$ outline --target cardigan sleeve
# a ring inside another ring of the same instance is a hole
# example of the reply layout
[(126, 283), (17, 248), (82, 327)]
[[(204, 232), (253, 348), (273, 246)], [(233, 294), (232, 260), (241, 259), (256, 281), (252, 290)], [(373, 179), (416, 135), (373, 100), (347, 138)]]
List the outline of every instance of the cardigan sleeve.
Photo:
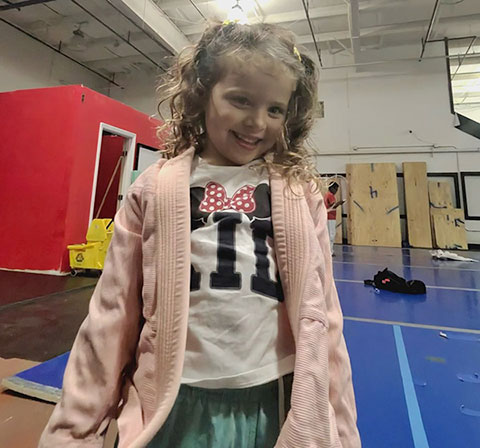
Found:
[(134, 358), (141, 325), (142, 253), (142, 235), (141, 189), (136, 183), (132, 186), (126, 198), (125, 204), (116, 215), (114, 223), (114, 233), (107, 255), (103, 272), (96, 287), (90, 302), (88, 316), (82, 324), (74, 342), (64, 376), (61, 400), (56, 406), (39, 442), (39, 448), (68, 447), (102, 447), (105, 433), (111, 418), (115, 416), (119, 402), (123, 374), (130, 361)]
[(356, 423), (356, 411), (350, 363), (343, 335), (343, 317), (334, 283), (327, 225), (327, 214), (324, 202), (320, 194), (313, 194), (306, 192), (306, 199), (315, 230), (313, 241), (318, 241), (318, 246), (314, 250), (319, 257), (318, 261), (319, 265), (312, 275), (318, 275), (318, 279), (310, 282), (311, 291), (307, 294), (312, 300), (313, 305), (300, 310), (297, 334), (297, 344), (294, 382), (291, 399), (291, 407), (276, 444), (275, 448), (361, 448), (361, 443)]
[(329, 386), (329, 400), (334, 412), (338, 432), (342, 448), (361, 448), (361, 442), (356, 422), (357, 416), (350, 361), (343, 333), (343, 316), (334, 280), (327, 224), (327, 214), (325, 204), (320, 193), (310, 195), (310, 208), (325, 265), (322, 281), (326, 304), (326, 315), (328, 323), (328, 364)]

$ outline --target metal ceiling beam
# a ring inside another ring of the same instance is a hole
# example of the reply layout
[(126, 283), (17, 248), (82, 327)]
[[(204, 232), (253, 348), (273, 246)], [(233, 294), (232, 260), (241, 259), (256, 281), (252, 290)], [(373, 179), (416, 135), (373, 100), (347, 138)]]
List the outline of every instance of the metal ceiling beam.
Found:
[[(157, 0), (153, 0), (162, 10), (169, 9), (178, 8), (180, 9), (186, 6), (191, 5), (190, 0), (177, 0), (169, 1)], [(205, 6), (216, 4), (218, 3), (217, 0), (197, 0), (194, 2), (198, 5)]]
[(109, 0), (114, 4), (134, 21), (141, 26), (147, 29), (158, 37), (173, 54), (177, 54), (191, 43), (187, 38), (158, 6), (150, 0)]
[[(360, 5), (361, 9), (375, 7), (388, 7), (397, 6), (402, 3), (405, 4), (407, 0), (398, 0), (394, 1), (384, 0), (366, 0)], [(190, 0), (173, 0), (169, 1), (157, 0), (153, 0), (162, 10), (181, 9), (190, 4)], [(311, 9), (313, 15), (315, 10), (321, 10), (344, 11), (334, 15), (347, 14), (347, 7), (343, 5), (334, 5), (332, 6), (328, 6)], [(218, 5), (218, 0), (195, 0), (195, 4), (205, 7), (209, 7)], [(298, 12), (287, 12), (286, 14), (294, 14)], [(284, 14), (282, 13), (278, 15)]]
[[(121, 11), (118, 7), (113, 4), (111, 0), (105, 0), (110, 6), (112, 8), (123, 17), (128, 21), (138, 28), (143, 35), (148, 37), (156, 43), (168, 53), (173, 54), (164, 44), (164, 43), (158, 40), (158, 34), (150, 32), (144, 27), (140, 25), (135, 21), (131, 19), (128, 15)], [(130, 37), (136, 33), (131, 33)]]
[(420, 58), (419, 60), (421, 61), (424, 55), (426, 45), (429, 41), (432, 36), (433, 30), (439, 16), (438, 12), (439, 10), (440, 2), (439, 0), (435, 0), (435, 4), (426, 34), (424, 39), (422, 39), (422, 48)]
[(348, 17), (351, 48), (355, 64), (356, 63), (360, 62), (360, 55), (361, 47), (360, 38), (359, 11), (359, 5), (358, 0), (348, 0)]
[[(418, 21), (415, 21), (382, 25), (360, 29), (360, 37), (380, 36), (385, 35), (391, 35), (423, 31), (426, 23), (423, 19)], [(337, 32), (319, 33), (314, 35), (317, 42), (326, 42), (334, 40), (348, 40), (350, 36), (349, 31), (335, 31)], [(458, 21), (462, 22), (465, 18), (471, 21), (478, 21), (480, 32), (480, 14), (473, 15), (453, 17), (439, 19), (441, 24), (453, 24)], [(312, 42), (312, 39), (310, 35), (304, 35), (298, 37), (297, 42), (304, 45)]]
[(4, 5), (0, 6), (0, 12), (13, 9), (18, 9), (29, 6), (38, 4), (42, 4), (51, 2), (56, 0), (26, 0), (17, 3), (13, 3), (6, 5)]
[(309, 14), (309, 7), (307, 3), (308, 0), (302, 0), (302, 3), (304, 8), (305, 14), (311, 33), (311, 34), (318, 58), (320, 66), (320, 67), (324, 67), (323, 66), (320, 49), (317, 44), (313, 27)]
[(189, 0), (191, 5), (192, 5), (201, 17), (206, 21), (207, 21), (207, 18), (205, 16), (194, 1), (193, 0)]
[[(119, 65), (127, 65), (131, 64), (140, 63), (144, 61), (141, 55), (136, 54), (134, 55), (125, 56), (119, 57), (113, 57), (98, 59), (93, 59), (85, 60), (84, 62), (93, 68), (102, 68), (106, 66), (114, 65), (118, 64)], [(162, 53), (151, 53), (151, 57), (162, 57)]]
[(119, 38), (119, 39), (133, 48), (146, 59), (151, 62), (151, 63), (165, 72), (167, 70), (163, 67), (156, 61), (151, 58), (130, 41), (120, 34), (114, 29), (107, 24), (101, 19), (94, 14), (88, 9), (86, 8), (76, 0), (69, 0), (79, 8), (85, 12)]
[[(301, 11), (296, 11), (267, 15), (265, 17), (262, 21), (268, 23), (282, 23), (295, 22), (305, 20), (305, 14), (303, 10)], [(324, 17), (331, 17), (345, 15), (347, 11), (346, 5), (337, 5), (339, 6), (321, 7), (308, 10), (309, 12), (310, 19), (314, 19)], [(202, 33), (205, 27), (202, 23), (197, 25), (188, 26), (183, 28), (184, 35), (193, 35)], [(253, 17), (250, 22), (257, 23), (261, 21)]]
[(28, 36), (34, 40), (46, 46), (53, 51), (59, 54), (73, 62), (79, 65), (103, 79), (116, 86), (123, 87), (116, 83), (113, 78), (109, 78), (103, 74), (95, 70), (83, 63), (77, 60), (61, 51), (61, 46), (57, 48), (42, 40), (27, 31), (16, 25), (0, 17), (0, 21), (6, 24), (20, 32)]
[(470, 43), (470, 44), (462, 57), (458, 62), (458, 65), (455, 72), (451, 77), (451, 80), (453, 80), (457, 74), (461, 67), (464, 61), (466, 56), (469, 52), (471, 48), (474, 44), (477, 39), (477, 37), (473, 37)]
[[(388, 59), (367, 62), (363, 62), (355, 64), (345, 64), (332, 66), (328, 66), (324, 67), (325, 70), (332, 69), (339, 69), (360, 67), (364, 66), (364, 67), (377, 65), (381, 65), (393, 63), (414, 62), (419, 62), (417, 58), (409, 57), (404, 58)], [(430, 56), (424, 57), (424, 60), (433, 60), (453, 58), (450, 56), (440, 55), (438, 56)], [(479, 59), (479, 55), (467, 55), (466, 58), (467, 60), (471, 58)], [(480, 63), (480, 61), (475, 61), (472, 63), (476, 64)], [(463, 64), (468, 66), (469, 62), (468, 61)]]
[[(309, 16), (311, 20), (319, 18), (326, 18), (347, 15), (348, 11), (347, 4), (321, 7), (309, 9)], [(305, 19), (305, 13), (301, 10), (266, 15), (263, 21), (267, 23), (276, 23), (278, 24), (292, 22), (297, 22)], [(388, 8), (405, 4), (404, 0), (386, 2), (375, 0), (368, 0), (359, 4), (359, 10), (364, 11)], [(202, 33), (204, 29), (204, 24), (202, 24), (183, 27), (183, 32), (188, 36)], [(163, 9), (169, 9), (167, 6), (171, 4), (170, 9), (175, 8), (180, 8), (183, 2), (171, 2), (166, 5), (160, 4)], [(258, 22), (258, 19), (252, 17), (252, 23)], [(196, 4), (203, 4), (197, 1)]]

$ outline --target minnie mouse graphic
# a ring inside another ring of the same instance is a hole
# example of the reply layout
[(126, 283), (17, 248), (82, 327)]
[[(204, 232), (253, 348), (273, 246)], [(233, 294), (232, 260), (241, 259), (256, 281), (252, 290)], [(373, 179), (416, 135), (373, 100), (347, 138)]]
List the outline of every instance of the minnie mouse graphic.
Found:
[[(269, 271), (270, 265), (267, 240), (273, 238), (273, 229), (271, 221), (271, 209), (270, 188), (267, 183), (262, 183), (255, 187), (247, 184), (238, 189), (230, 198), (224, 186), (216, 182), (210, 182), (204, 187), (192, 187), (190, 191), (191, 213), (191, 228), (192, 232), (211, 224), (218, 224), (217, 271), (210, 274), (210, 287), (217, 289), (241, 289), (241, 274), (234, 271), (237, 258), (237, 251), (235, 234), (238, 225), (242, 224), (242, 215), (246, 215), (250, 223), (251, 233), (254, 244), (255, 265), (256, 271), (251, 278), (251, 290), (264, 296), (282, 301), (284, 300), (282, 287), (277, 272), (276, 281), (272, 280)], [(191, 266), (191, 291), (198, 290), (200, 286), (200, 274)]]

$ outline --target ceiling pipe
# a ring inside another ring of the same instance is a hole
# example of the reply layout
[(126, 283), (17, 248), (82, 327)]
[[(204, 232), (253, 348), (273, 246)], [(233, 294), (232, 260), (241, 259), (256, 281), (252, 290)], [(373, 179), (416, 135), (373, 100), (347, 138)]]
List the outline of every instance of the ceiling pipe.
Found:
[(79, 4), (77, 0), (69, 0), (74, 4), (100, 23), (111, 32), (124, 42), (133, 48), (144, 57), (148, 60), (154, 65), (159, 68), (164, 72), (167, 70), (158, 63), (152, 59), (146, 54), (132, 43), (131, 43), (129, 39), (124, 38), (121, 34), (118, 33), (112, 28), (92, 13), (86, 8), (83, 5)]
[(422, 39), (422, 47), (421, 54), (419, 60), (420, 62), (422, 59), (425, 51), (426, 45), (429, 41), (432, 34), (435, 23), (437, 19), (440, 4), (439, 0), (436, 0), (433, 12), (430, 21), (425, 38), (426, 39)]
[(453, 81), (458, 72), (462, 65), (472, 46), (473, 46), (477, 38), (478, 37), (474, 37), (470, 43), (470, 44), (459, 62), (458, 61), (458, 66), (455, 72), (451, 77), (452, 82)]
[[(416, 58), (397, 58), (399, 59), (384, 60), (368, 62), (353, 64), (349, 64), (323, 67), (323, 70), (335, 69), (354, 68), (360, 66), (381, 65), (390, 63), (405, 62), (421, 62)], [(447, 56), (443, 55), (436, 56), (424, 57), (423, 60), (448, 59), (457, 59), (458, 55), (451, 55)], [(468, 54), (470, 55), (465, 55), (465, 59), (474, 58), (480, 59), (480, 54)]]
[[(363, 151), (359, 152), (354, 150), (350, 151), (336, 152), (316, 152), (313, 154), (315, 157), (336, 156), (353, 156), (376, 155), (387, 155), (410, 154), (427, 154), (432, 155), (447, 154), (470, 153), (480, 153), (480, 148), (451, 149), (449, 150), (440, 150), (428, 149), (418, 150), (412, 149), (420, 146), (413, 146), (410, 150), (405, 149), (401, 149), (398, 151), (387, 150), (385, 151)], [(396, 148), (394, 147), (378, 147), (381, 148)]]
[(62, 56), (79, 65), (103, 79), (116, 86), (124, 88), (112, 79), (111, 79), (99, 72), (91, 68), (85, 64), (73, 58), (65, 53), (61, 51), (61, 42), (59, 49), (42, 40), (27, 31), (8, 21), (0, 17), (0, 21), (10, 26), (20, 32), (28, 36), (38, 42), (46, 46), (55, 52), (62, 55)]
[(166, 47), (163, 43), (158, 40), (153, 36), (148, 33), (144, 28), (140, 26), (126, 14), (119, 9), (118, 7), (113, 4), (111, 0), (106, 0), (109, 5), (119, 14), (131, 23), (137, 28), (144, 34), (151, 39), (157, 44), (166, 52), (172, 56), (174, 55), (172, 51)]
[(26, 0), (24, 1), (0, 6), (0, 12), (13, 9), (17, 9), (19, 10), (23, 7), (39, 4), (50, 3), (48, 2), (56, 1), (54, 0)]
[(321, 57), (321, 53), (315, 38), (315, 34), (313, 28), (311, 20), (310, 21), (308, 6), (306, 2), (306, 0), (302, 0), (302, 2), (307, 20), (311, 33), (313, 41), (319, 61), (320, 67), (323, 67), (322, 59)]
[(359, 11), (359, 7), (358, 0), (349, 0), (345, 2), (348, 4), (348, 18), (350, 38), (352, 54), (353, 54), (354, 64), (359, 62), (361, 48), (360, 44), (360, 40)]
[[(450, 41), (462, 40), (469, 39), (477, 38), (477, 36), (475, 35), (468, 35), (470, 36), (465, 36), (449, 38), (447, 39)], [(430, 40), (429, 43), (442, 42), (444, 42), (445, 37), (440, 39), (438, 39)]]
[(193, 0), (189, 0), (191, 4), (202, 17), (203, 18), (205, 22), (207, 22), (207, 18), (205, 16), (201, 11), (197, 5), (195, 4)]

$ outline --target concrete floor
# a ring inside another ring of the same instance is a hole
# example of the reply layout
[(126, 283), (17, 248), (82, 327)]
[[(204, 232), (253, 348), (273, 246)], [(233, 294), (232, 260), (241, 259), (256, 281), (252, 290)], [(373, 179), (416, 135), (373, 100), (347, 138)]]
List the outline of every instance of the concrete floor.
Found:
[(0, 271), (0, 358), (20, 358), (35, 361), (44, 361), (70, 350), (78, 329), (88, 312), (88, 304), (98, 278), (88, 277), (62, 277), (4, 271)]

